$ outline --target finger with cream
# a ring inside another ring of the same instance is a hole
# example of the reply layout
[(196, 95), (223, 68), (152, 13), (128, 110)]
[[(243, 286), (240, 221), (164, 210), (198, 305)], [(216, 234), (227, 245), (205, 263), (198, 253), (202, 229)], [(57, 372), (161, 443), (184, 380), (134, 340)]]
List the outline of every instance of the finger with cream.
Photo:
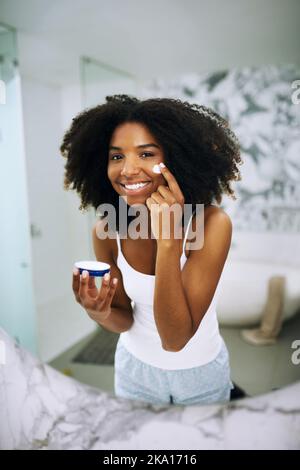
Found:
[(162, 163), (159, 164), (155, 164), (152, 169), (153, 172), (157, 174), (160, 174), (161, 172), (161, 167), (165, 165)]

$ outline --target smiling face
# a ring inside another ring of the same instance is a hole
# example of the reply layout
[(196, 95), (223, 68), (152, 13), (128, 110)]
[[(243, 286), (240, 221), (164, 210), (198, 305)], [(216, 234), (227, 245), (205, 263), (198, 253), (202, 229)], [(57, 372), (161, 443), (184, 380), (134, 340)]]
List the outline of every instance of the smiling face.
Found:
[[(127, 205), (136, 204), (145, 204), (148, 197), (156, 190), (159, 185), (166, 185), (166, 181), (162, 175), (153, 172), (153, 166), (165, 161), (164, 158), (163, 150), (155, 138), (150, 132), (147, 127), (138, 123), (128, 122), (118, 126), (115, 130), (111, 138), (109, 149), (107, 173), (109, 179), (116, 192), (122, 197), (127, 196)], [(134, 185), (138, 183), (138, 186), (128, 187), (128, 185)]]

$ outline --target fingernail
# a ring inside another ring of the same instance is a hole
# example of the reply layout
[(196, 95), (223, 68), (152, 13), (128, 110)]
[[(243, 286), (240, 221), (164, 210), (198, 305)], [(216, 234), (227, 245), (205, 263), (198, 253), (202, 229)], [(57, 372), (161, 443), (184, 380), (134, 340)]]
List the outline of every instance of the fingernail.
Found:
[(157, 174), (160, 174), (161, 172), (161, 170), (158, 164), (155, 164), (152, 169), (153, 172)]
[(114, 285), (116, 285), (118, 281), (117, 277), (116, 279), (115, 277), (113, 280)]
[(73, 269), (73, 274), (76, 275), (77, 275), (79, 271), (78, 270), (75, 266)]
[(161, 162), (159, 165), (161, 168), (165, 168), (167, 166), (163, 165), (165, 164)]
[(88, 274), (88, 271), (84, 270), (82, 273), (82, 277), (85, 278), (87, 278)]
[(108, 281), (109, 277), (109, 273), (106, 273), (104, 276), (104, 280), (107, 281)]

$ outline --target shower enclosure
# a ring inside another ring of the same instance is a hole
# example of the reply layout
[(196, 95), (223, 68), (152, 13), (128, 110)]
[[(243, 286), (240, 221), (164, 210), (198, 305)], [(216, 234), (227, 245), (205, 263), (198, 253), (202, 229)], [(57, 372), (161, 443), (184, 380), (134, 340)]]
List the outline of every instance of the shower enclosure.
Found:
[(29, 218), (27, 185), (22, 114), (21, 86), (17, 52), (17, 37), (15, 29), (0, 24), (0, 145), (1, 177), (0, 212), (1, 218), (0, 241), (0, 257), (1, 261), (0, 278), (0, 326), (19, 341), (22, 345), (36, 354), (36, 323), (34, 303), (31, 264), (30, 227)]

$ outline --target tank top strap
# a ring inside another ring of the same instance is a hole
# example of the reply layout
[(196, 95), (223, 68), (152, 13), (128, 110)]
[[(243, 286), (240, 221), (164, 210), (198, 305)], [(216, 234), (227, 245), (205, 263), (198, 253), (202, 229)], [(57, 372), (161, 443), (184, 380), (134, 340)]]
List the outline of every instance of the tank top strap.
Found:
[(193, 216), (195, 212), (196, 211), (193, 211), (191, 216), (188, 222), (186, 231), (184, 236), (183, 249), (183, 253), (185, 253), (185, 247), (187, 239), (188, 234), (192, 220)]
[(118, 247), (118, 253), (122, 252), (121, 251), (120, 240), (119, 236), (119, 232), (117, 230), (116, 232), (116, 239)]

